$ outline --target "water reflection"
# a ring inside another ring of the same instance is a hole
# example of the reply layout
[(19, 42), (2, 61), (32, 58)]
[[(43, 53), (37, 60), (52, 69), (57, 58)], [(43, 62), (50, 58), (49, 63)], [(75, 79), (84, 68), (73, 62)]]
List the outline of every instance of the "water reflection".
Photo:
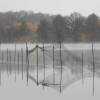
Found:
[[(100, 69), (99, 65), (100, 57), (98, 54), (99, 54), (99, 50), (95, 50), (92, 46), (94, 45), (91, 45), (92, 48), (89, 50), (68, 50), (66, 46), (62, 44), (48, 45), (39, 45), (27, 44), (21, 45), (13, 44), (12, 47), (13, 47), (11, 50), (11, 45), (9, 49), (9, 43), (7, 47), (2, 44), (1, 43), (0, 56), (0, 83), (2, 83), (2, 77), (3, 73), (7, 73), (5, 74), (9, 77), (8, 78), (13, 75), (14, 75), (14, 79), (16, 82), (18, 74), (19, 76), (20, 74), (23, 81), (24, 77), (25, 77), (26, 82), (27, 86), (29, 81), (30, 80), (38, 86), (49, 87), (55, 89), (61, 93), (65, 88), (74, 83), (77, 81), (82, 80), (82, 84), (84, 83), (84, 79), (88, 77), (93, 77), (93, 96), (94, 94), (94, 74), (96, 77), (100, 77)], [(92, 56), (94, 55), (95, 57)], [(95, 67), (95, 71), (94, 69)]]

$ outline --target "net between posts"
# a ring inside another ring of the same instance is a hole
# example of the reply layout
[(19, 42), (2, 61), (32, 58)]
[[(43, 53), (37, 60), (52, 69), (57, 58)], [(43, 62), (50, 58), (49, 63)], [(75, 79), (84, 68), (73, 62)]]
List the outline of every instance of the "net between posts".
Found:
[[(44, 87), (50, 87), (57, 90), (57, 91), (61, 92), (67, 87), (75, 82), (81, 79), (83, 84), (86, 77), (93, 77), (93, 92), (94, 90), (94, 80), (95, 76), (99, 78), (100, 78), (100, 51), (95, 49), (95, 45), (94, 47), (92, 43), (90, 46), (92, 47), (88, 50), (82, 49), (77, 50), (69, 49), (67, 45), (63, 43), (57, 44), (38, 44), (38, 45), (26, 43), (22, 49), (22, 45), (20, 46), (15, 44), (13, 45), (13, 49), (6, 46), (5, 50), (1, 50), (1, 47), (0, 50), (0, 78), (1, 76), (1, 72), (3, 71), (7, 71), (8, 76), (9, 75), (13, 72), (15, 73), (15, 81), (17, 77), (16, 74), (22, 73), (22, 80), (24, 74), (27, 81), (27, 86), (28, 84), (28, 80), (30, 79), (36, 83), (37, 85), (41, 85)], [(1, 77), (0, 79), (0, 84), (1, 82)], [(10, 46), (9, 44), (8, 46)], [(18, 49), (19, 47), (20, 49)], [(94, 95), (94, 92), (93, 93)]]
[[(67, 87), (73, 83), (81, 79), (83, 83), (85, 77), (92, 77), (93, 73), (93, 65), (92, 52), (84, 51), (82, 50), (78, 51), (72, 50), (68, 50), (66, 46), (63, 44), (46, 45), (42, 44), (44, 45), (35, 45), (37, 46), (30, 50), (29, 51), (29, 57), (30, 65), (30, 69), (32, 69), (33, 70), (29, 70), (29, 78), (34, 81), (37, 85), (42, 85), (44, 86), (53, 88), (60, 92), (61, 92)], [(96, 73), (95, 73), (99, 78), (99, 71), (97, 70), (95, 70)], [(99, 68), (99, 65), (95, 63), (96, 68)]]
[(15, 43), (14, 48), (14, 50), (10, 50), (6, 48), (5, 50), (0, 50), (0, 72), (3, 71), (7, 71), (7, 74), (12, 74), (10, 73), (15, 72), (15, 81), (16, 79), (16, 74), (21, 72), (22, 74), (22, 80), (23, 78), (23, 73), (26, 72), (27, 83), (28, 85), (28, 79), (30, 79), (34, 81), (37, 85), (41, 85), (45, 87), (50, 87), (59, 91), (60, 92), (61, 92), (67, 87), (73, 83), (81, 79), (83, 84), (85, 76), (86, 77), (90, 77), (93, 76), (93, 85), (94, 83), (94, 76), (100, 77), (100, 63), (99, 57), (100, 59), (99, 51), (96, 51), (92, 49), (90, 51), (86, 50), (69, 50), (65, 44), (45, 44), (31, 45), (34, 46), (34, 48), (33, 49), (29, 47), (30, 45), (26, 43), (25, 46), (26, 46), (24, 50), (22, 49), (24, 48), (20, 48), (20, 50), (15, 50), (19, 47), (17, 45), (17, 48)]

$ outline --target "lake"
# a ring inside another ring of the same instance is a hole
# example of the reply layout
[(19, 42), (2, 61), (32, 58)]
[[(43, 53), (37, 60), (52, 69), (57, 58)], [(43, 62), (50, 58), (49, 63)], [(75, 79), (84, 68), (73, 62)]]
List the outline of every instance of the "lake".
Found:
[[(92, 50), (92, 44), (82, 43), (72, 44), (74, 43), (66, 44), (62, 44), (61, 47), (61, 53), (60, 50), (60, 45), (58, 44), (53, 44), (55, 45), (49, 44), (45, 44), (43, 50), (43, 46), (42, 44), (38, 44), (38, 63), (37, 60), (37, 48), (34, 50), (33, 48), (35, 48), (37, 44), (33, 44), (29, 43), (27, 44), (28, 50), (28, 58), (27, 60), (26, 49), (26, 44), (1, 44), (0, 47), (0, 85), (1, 83), (0, 90), (0, 95), (2, 99), (3, 100), (22, 100), (22, 99), (26, 100), (30, 100), (37, 99), (35, 100), (45, 99), (43, 100), (51, 99), (56, 100), (54, 99), (61, 100), (66, 100), (64, 99), (73, 100), (99, 100), (100, 96), (100, 78), (99, 80), (100, 74), (100, 69), (99, 71), (100, 65), (100, 54), (99, 56), (100, 50), (100, 44), (98, 43), (94, 43), (93, 46), (93, 53)], [(38, 84), (40, 85), (37, 85), (37, 77), (38, 79)], [(93, 93), (93, 88), (94, 90), (94, 96), (92, 95)], [(93, 79), (93, 73), (95, 74)], [(94, 60), (93, 59), (93, 54), (94, 56)], [(93, 67), (93, 62), (94, 62), (94, 66)], [(60, 87), (61, 89), (61, 94), (60, 91)], [(95, 68), (94, 72), (93, 68)], [(29, 58), (29, 63), (28, 61)]]

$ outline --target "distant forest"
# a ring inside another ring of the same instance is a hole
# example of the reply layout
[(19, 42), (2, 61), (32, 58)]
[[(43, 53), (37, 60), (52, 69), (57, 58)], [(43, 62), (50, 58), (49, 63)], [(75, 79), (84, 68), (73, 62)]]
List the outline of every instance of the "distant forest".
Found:
[(8, 11), (10, 12), (4, 12), (6, 13), (0, 12), (0, 41), (3, 42), (12, 42), (10, 43), (17, 42), (44, 42), (48, 43), (55, 42), (69, 42), (67, 43), (74, 42), (92, 42), (92, 41), (96, 42), (100, 42), (100, 17), (93, 13), (86, 17), (87, 16), (82, 16), (81, 14), (76, 12), (71, 14), (70, 15), (70, 16), (52, 15), (39, 13), (27, 12), (26, 11), (14, 12)]

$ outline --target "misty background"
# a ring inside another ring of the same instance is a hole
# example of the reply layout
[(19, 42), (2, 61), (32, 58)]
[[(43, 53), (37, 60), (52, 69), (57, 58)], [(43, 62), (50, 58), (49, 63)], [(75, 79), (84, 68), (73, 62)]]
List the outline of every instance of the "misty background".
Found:
[[(27, 100), (31, 100), (35, 99), (39, 100), (42, 99), (46, 100), (50, 98), (51, 99), (63, 100), (67, 98), (69, 100), (99, 100), (100, 96), (100, 79), (95, 77), (95, 82), (94, 86), (95, 90), (95, 94), (94, 97), (92, 96), (93, 88), (93, 79), (91, 78), (86, 78), (84, 81), (84, 86), (81, 81), (81, 79), (70, 86), (61, 94), (51, 88), (44, 88), (44, 90), (42, 86), (37, 87), (35, 83), (31, 80), (29, 80), (29, 83), (27, 87), (26, 83), (27, 85), (26, 79), (27, 81), (26, 73), (23, 75), (16, 73), (18, 67), (18, 72), (21, 67), (19, 65), (22, 58), (26, 61), (25, 57), (22, 57), (23, 55), (26, 56), (25, 54), (21, 53), (20, 52), (16, 53), (17, 48), (21, 48), (22, 50), (22, 46), (19, 47), (18, 44), (27, 42), (31, 42), (35, 44), (37, 42), (54, 43), (63, 42), (68, 43), (68, 46), (67, 48), (65, 45), (66, 52), (65, 54), (65, 49), (62, 58), (66, 61), (62, 63), (64, 64), (67, 60), (63, 57), (67, 55), (68, 54), (75, 55), (73, 54), (78, 55), (80, 56), (81, 51), (80, 50), (71, 54), (70, 49), (75, 48), (77, 49), (78, 48), (77, 43), (79, 43), (79, 49), (81, 48), (83, 50), (81, 46), (85, 48), (85, 50), (88, 46), (89, 50), (90, 50), (88, 54), (87, 51), (83, 51), (83, 55), (86, 55), (85, 59), (83, 59), (87, 61), (91, 59), (92, 62), (91, 51), (91, 45), (90, 43), (90, 47), (86, 44), (93, 42), (100, 42), (100, 1), (98, 0), (44, 0), (0, 0), (0, 43), (1, 41), (0, 50), (1, 50), (0, 54), (1, 64), (0, 68), (1, 67), (6, 70), (7, 66), (5, 62), (8, 58), (9, 65), (8, 66), (11, 72), (14, 67), (15, 66), (10, 63), (14, 60), (14, 56), (16, 58), (16, 62), (18, 62), (18, 63), (15, 67), (16, 69), (15, 73), (11, 73), (3, 72), (0, 69), (0, 95), (3, 100), (20, 100), (22, 99)], [(99, 52), (100, 50), (98, 49), (98, 53), (96, 50), (95, 53), (95, 57), (96, 63), (95, 61), (97, 71), (99, 74)], [(81, 70), (82, 65), (81, 67), (77, 65), (73, 67), (76, 71)], [(36, 53), (34, 53), (35, 56), (31, 59), (34, 64), (34, 62), (33, 58), (36, 59)], [(100, 47), (97, 43), (94, 46), (95, 50), (97, 44), (97, 48)], [(7, 49), (8, 47), (9, 49), (5, 51), (3, 51), (2, 47)], [(85, 42), (84, 46), (79, 42)], [(2, 43), (8, 43), (6, 46)], [(69, 50), (68, 49), (69, 45), (71, 45), (71, 46)], [(10, 50), (14, 49), (15, 53)], [(11, 43), (13, 47), (11, 47), (9, 43)], [(58, 58), (59, 55), (58, 53), (56, 57)], [(93, 66), (90, 66), (91, 71)], [(69, 44), (69, 42), (70, 43), (74, 44), (73, 45)], [(47, 49), (49, 45), (47, 43)], [(45, 54), (46, 57), (49, 54)], [(70, 73), (68, 76), (71, 77)], [(27, 46), (24, 43), (25, 47)], [(50, 63), (50, 60), (47, 61)], [(68, 56), (69, 58), (72, 56)], [(39, 57), (39, 59), (41, 58), (43, 57)], [(72, 68), (72, 66), (68, 68)], [(69, 79), (67, 78), (65, 77), (65, 79)], [(33, 48), (33, 46), (30, 47)], [(75, 49), (72, 50), (75, 51)], [(72, 63), (74, 62), (73, 60)]]
[(91, 14), (86, 17), (81, 14), (77, 12), (74, 12), (72, 13), (68, 16), (63, 16), (59, 14), (55, 15), (46, 14), (40, 13), (35, 13), (31, 11), (23, 11), (15, 12), (9, 11), (9, 12), (2, 13), (4, 12), (0, 12), (0, 41), (5, 43), (6, 42), (12, 42), (10, 43), (17, 42), (44, 42), (48, 43), (55, 42), (92, 42), (90, 41), (99, 42), (100, 40), (100, 17), (94, 13)]
[(100, 4), (99, 0), (86, 0), (82, 1), (78, 0), (53, 0), (13, 0), (8, 1), (4, 0), (2, 1), (0, 1), (0, 41), (3, 42), (12, 42), (10, 43), (17, 42), (47, 42), (45, 43), (57, 42), (61, 41), (62, 42), (90, 42), (92, 41), (99, 42), (99, 38), (100, 38), (99, 34), (100, 30)]

